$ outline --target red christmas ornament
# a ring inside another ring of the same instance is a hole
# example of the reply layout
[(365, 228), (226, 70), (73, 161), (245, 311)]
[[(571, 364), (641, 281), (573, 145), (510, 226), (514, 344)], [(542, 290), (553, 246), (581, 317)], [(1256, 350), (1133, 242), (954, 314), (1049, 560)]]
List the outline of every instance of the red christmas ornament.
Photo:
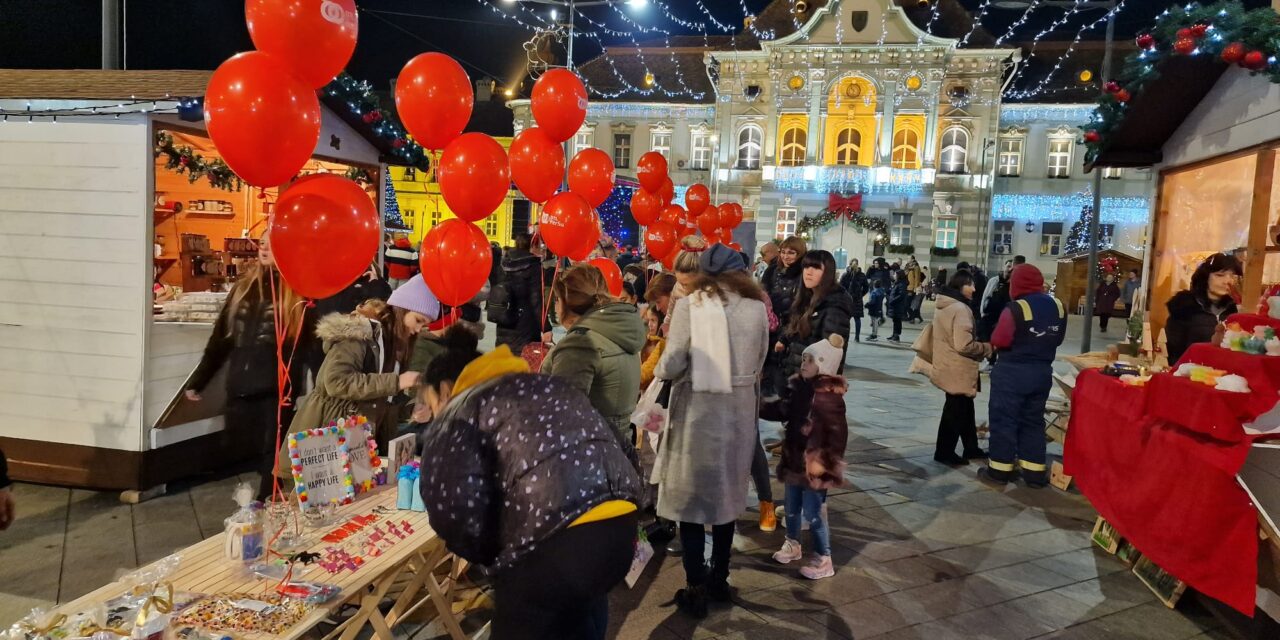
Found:
[(1190, 28), (1182, 28), (1176, 31), (1176, 38), (1180, 40), (1183, 39), (1188, 39), (1194, 37)]
[(1137, 36), (1135, 41), (1138, 47), (1142, 49), (1150, 49), (1155, 46), (1155, 37), (1148, 33)]
[(402, 138), (396, 138), (392, 143), (393, 148), (399, 149), (405, 146), (406, 140)]
[(1244, 57), (1242, 64), (1245, 68), (1255, 71), (1258, 71), (1266, 68), (1267, 62), (1262, 52), (1254, 50), (1247, 53)]
[(1115, 93), (1115, 97), (1118, 102), (1122, 103), (1126, 103), (1130, 101), (1131, 97), (1130, 92), (1124, 89), (1121, 89)]
[(1230, 64), (1235, 64), (1240, 62), (1244, 57), (1246, 52), (1243, 44), (1239, 42), (1233, 42), (1224, 47), (1220, 55), (1222, 60)]
[(362, 119), (365, 124), (370, 124), (374, 122), (374, 116), (373, 112), (363, 114)]
[(1188, 37), (1186, 38), (1180, 38), (1175, 42), (1174, 47), (1175, 52), (1184, 55), (1189, 55), (1196, 49), (1196, 41)]
[(179, 159), (179, 164), (184, 167), (188, 166), (189, 162), (189, 158), (185, 156), (181, 156)]
[(1121, 87), (1118, 82), (1114, 81), (1109, 81), (1104, 84), (1104, 90), (1108, 93), (1113, 94), (1117, 93), (1121, 91)]
[(373, 122), (378, 122), (383, 119), (383, 115), (381, 111), (372, 111), (371, 115)]
[(1195, 38), (1201, 38), (1205, 36), (1208, 30), (1209, 25), (1205, 23), (1197, 23), (1190, 28), (1191, 35)]
[(1084, 133), (1084, 139), (1086, 143), (1095, 143), (1099, 142), (1101, 138), (1100, 134), (1096, 131), (1091, 130)]

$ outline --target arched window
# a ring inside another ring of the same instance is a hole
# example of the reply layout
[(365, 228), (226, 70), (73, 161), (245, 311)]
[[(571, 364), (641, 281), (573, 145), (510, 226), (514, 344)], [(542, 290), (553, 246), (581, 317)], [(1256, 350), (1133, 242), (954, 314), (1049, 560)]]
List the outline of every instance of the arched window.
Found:
[(783, 132), (781, 143), (780, 166), (804, 166), (806, 157), (807, 131), (797, 124), (789, 125)]
[(942, 173), (958, 174), (967, 173), (967, 154), (969, 142), (969, 133), (963, 128), (956, 125), (947, 129), (943, 134), (940, 158), (940, 169)]
[(741, 129), (738, 135), (737, 158), (736, 169), (758, 170), (761, 164), (763, 132), (760, 126), (753, 124), (748, 124)]
[(851, 126), (849, 126), (839, 131), (837, 138), (836, 145), (836, 165), (854, 165), (858, 163), (859, 154), (861, 145), (861, 133)]
[(894, 137), (892, 153), (892, 167), (902, 169), (914, 169), (919, 167), (919, 135), (915, 130), (905, 128), (897, 131)]

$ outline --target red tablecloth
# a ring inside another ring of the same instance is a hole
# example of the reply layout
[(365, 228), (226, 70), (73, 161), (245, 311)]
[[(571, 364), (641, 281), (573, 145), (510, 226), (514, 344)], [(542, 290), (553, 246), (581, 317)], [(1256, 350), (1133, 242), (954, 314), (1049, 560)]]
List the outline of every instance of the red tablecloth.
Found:
[(1256, 513), (1247, 496), (1233, 478), (1250, 444), (1248, 437), (1233, 443), (1209, 438), (1145, 413), (1143, 408), (1151, 405), (1148, 388), (1126, 386), (1094, 370), (1080, 373), (1072, 398), (1071, 420), (1065, 445), (1066, 473), (1074, 476), (1078, 487), (1105, 519), (1157, 564), (1196, 589), (1250, 616), (1254, 611), (1258, 545)]
[(1248, 354), (1229, 350), (1207, 343), (1191, 344), (1179, 362), (1201, 364), (1224, 370), (1243, 377), (1248, 381), (1251, 394), (1240, 394), (1245, 398), (1243, 402), (1249, 412), (1251, 418), (1270, 410), (1280, 398), (1280, 357)]

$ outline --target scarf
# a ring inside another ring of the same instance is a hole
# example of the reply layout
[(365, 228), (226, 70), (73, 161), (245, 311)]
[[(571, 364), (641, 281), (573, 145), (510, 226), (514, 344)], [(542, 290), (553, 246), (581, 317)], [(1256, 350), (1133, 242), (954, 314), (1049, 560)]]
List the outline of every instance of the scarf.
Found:
[(698, 291), (689, 295), (691, 346), (691, 375), (694, 392), (732, 394), (731, 375), (731, 361), (727, 321), (724, 308), (719, 299), (704, 291)]

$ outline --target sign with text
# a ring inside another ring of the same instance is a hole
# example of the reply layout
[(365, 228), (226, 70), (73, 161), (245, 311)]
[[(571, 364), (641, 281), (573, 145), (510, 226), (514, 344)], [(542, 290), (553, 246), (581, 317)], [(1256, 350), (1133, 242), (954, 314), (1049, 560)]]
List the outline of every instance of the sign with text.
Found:
[(288, 449), (295, 489), (300, 504), (304, 507), (324, 503), (349, 504), (354, 498), (355, 492), (345, 427), (332, 426), (289, 434)]
[(363, 416), (353, 416), (330, 424), (346, 429), (348, 436), (348, 450), (354, 489), (357, 494), (370, 491), (376, 486), (375, 477), (382, 463), (377, 450), (377, 444), (372, 431), (373, 425)]

